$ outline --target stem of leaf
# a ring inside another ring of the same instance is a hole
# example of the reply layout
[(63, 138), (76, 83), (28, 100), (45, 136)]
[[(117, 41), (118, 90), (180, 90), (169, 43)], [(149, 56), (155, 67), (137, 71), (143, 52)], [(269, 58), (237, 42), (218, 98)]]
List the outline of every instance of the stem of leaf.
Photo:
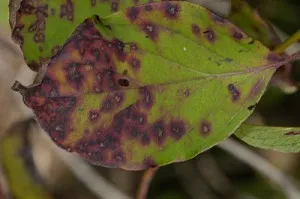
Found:
[(145, 199), (147, 198), (147, 194), (152, 180), (154, 176), (159, 168), (160, 167), (155, 167), (157, 168), (152, 168), (147, 170), (144, 174), (142, 178), (140, 186), (138, 190), (138, 192), (136, 198), (137, 199)]
[(280, 54), (284, 53), (285, 50), (291, 45), (299, 41), (300, 41), (300, 29), (290, 37), (280, 45), (275, 48), (274, 52)]

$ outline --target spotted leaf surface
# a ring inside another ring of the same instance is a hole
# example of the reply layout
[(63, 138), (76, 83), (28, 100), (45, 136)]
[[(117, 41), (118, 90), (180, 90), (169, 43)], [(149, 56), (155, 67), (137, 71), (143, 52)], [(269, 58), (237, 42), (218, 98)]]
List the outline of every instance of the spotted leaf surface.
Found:
[(24, 99), (27, 105), (33, 109), (42, 127), (59, 146), (71, 152), (79, 154), (94, 164), (110, 167), (138, 170), (189, 159), (223, 140), (233, 132), (253, 111), (249, 108), (259, 100), (277, 66), (281, 65), (282, 58), (270, 53), (268, 49), (245, 34), (230, 23), (200, 6), (185, 2), (149, 3), (143, 6), (133, 7), (104, 18), (94, 17), (84, 21), (67, 41), (60, 52), (51, 61), (41, 85), (23, 89)]
[(16, 24), (13, 31), (13, 38), (20, 44), (28, 66), (34, 70), (37, 70), (44, 63), (48, 60), (57, 52), (79, 24), (84, 20), (94, 14), (96, 14), (102, 17), (107, 16), (120, 10), (123, 10), (128, 7), (149, 2), (146, 0), (70, 0), (23, 0), (17, 13)]
[(243, 141), (250, 145), (260, 148), (273, 150), (281, 152), (287, 152), (291, 153), (300, 151), (300, 128), (290, 127), (275, 127), (261, 126), (257, 126), (248, 124), (244, 124), (236, 131), (235, 135)]

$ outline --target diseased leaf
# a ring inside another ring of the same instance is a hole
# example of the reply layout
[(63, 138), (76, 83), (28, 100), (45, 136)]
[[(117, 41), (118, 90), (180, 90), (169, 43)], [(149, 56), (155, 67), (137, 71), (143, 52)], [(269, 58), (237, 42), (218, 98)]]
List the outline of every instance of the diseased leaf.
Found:
[(7, 178), (9, 189), (11, 192), (10, 194), (16, 199), (50, 199), (52, 198), (44, 188), (40, 177), (33, 161), (32, 153), (28, 138), (28, 130), (30, 123), (29, 121), (25, 121), (20, 123), (15, 124), (9, 131), (7, 136), (3, 138), (0, 142), (0, 154), (4, 170)]
[(260, 17), (259, 13), (248, 4), (246, 0), (232, 0), (232, 9), (230, 14), (227, 18), (250, 36), (257, 40), (261, 41), (263, 44), (270, 48), (272, 48), (278, 45), (279, 45), (280, 41), (279, 37), (276, 34), (272, 27)]
[(268, 149), (277, 151), (282, 152), (287, 152), (291, 153), (300, 151), (300, 128), (290, 127), (276, 127), (262, 126), (258, 126), (247, 124), (242, 124), (238, 129), (235, 134), (238, 138), (250, 145), (253, 146), (264, 149)]
[(50, 0), (23, 0), (17, 14), (17, 18), (16, 25), (13, 31), (13, 37), (21, 46), (24, 56), (29, 67), (34, 70), (38, 70), (39, 67), (53, 56), (61, 47), (79, 24), (83, 22), (87, 18), (95, 14), (104, 17), (113, 13), (131, 6), (145, 3), (149, 0)]
[(94, 164), (110, 167), (138, 170), (189, 159), (220, 142), (233, 133), (236, 129), (252, 112), (251, 107), (259, 100), (276, 68), (284, 62), (282, 58), (269, 52), (267, 48), (246, 35), (230, 23), (200, 6), (185, 2), (164, 2), (129, 8), (124, 12), (120, 12), (104, 18), (95, 17), (88, 19), (78, 27), (60, 52), (51, 61), (43, 81), (40, 85), (27, 88), (17, 84), (14, 87), (22, 92), (26, 104), (33, 109), (42, 127), (59, 146), (67, 150), (81, 155)]

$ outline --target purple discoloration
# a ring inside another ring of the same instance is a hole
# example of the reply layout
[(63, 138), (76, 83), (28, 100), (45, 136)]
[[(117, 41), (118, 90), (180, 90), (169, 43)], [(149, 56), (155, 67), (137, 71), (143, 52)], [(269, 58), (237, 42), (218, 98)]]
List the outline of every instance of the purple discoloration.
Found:
[(93, 110), (89, 112), (89, 120), (92, 122), (94, 122), (98, 120), (99, 118), (99, 112), (95, 110)]
[(129, 63), (132, 68), (136, 70), (139, 69), (140, 69), (141, 65), (141, 61), (137, 58), (135, 57), (133, 57), (129, 59)]
[(256, 97), (260, 92), (263, 87), (263, 83), (264, 83), (263, 79), (258, 79), (257, 81), (252, 88), (250, 92), (250, 97)]
[(154, 41), (157, 41), (158, 39), (158, 27), (152, 23), (150, 22), (146, 22), (142, 24), (141, 23), (141, 28), (143, 32), (145, 32), (147, 37)]
[(167, 134), (164, 123), (162, 122), (164, 121), (158, 121), (154, 123), (151, 128), (151, 136), (152, 138), (158, 146), (162, 146), (164, 143), (166, 139), (167, 135)]
[(143, 162), (144, 168), (154, 168), (158, 166), (156, 162), (150, 157), (146, 157)]
[(233, 38), (236, 40), (240, 40), (244, 38), (242, 37), (244, 37), (242, 32), (239, 32), (241, 31), (236, 28), (232, 28), (231, 30)]
[(211, 43), (214, 43), (216, 39), (216, 36), (214, 31), (210, 28), (208, 29), (207, 30), (203, 32), (203, 34), (207, 40)]
[(200, 29), (198, 25), (194, 24), (192, 24), (191, 27), (192, 33), (196, 36), (198, 36), (200, 33)]
[(234, 101), (234, 102), (240, 99), (240, 91), (236, 88), (234, 84), (229, 84), (228, 87), (227, 86), (229, 93), (230, 91), (232, 101)]
[(186, 128), (184, 122), (180, 120), (173, 120), (175, 121), (171, 121), (170, 126), (170, 136), (174, 138), (176, 140), (180, 140), (186, 132)]
[(143, 87), (141, 88), (140, 89), (140, 96), (141, 96), (139, 101), (139, 105), (144, 108), (149, 109), (147, 110), (151, 109), (154, 103), (154, 97), (151, 91), (151, 88), (149, 87)]
[(161, 5), (161, 9), (162, 9), (166, 18), (174, 20), (174, 19), (178, 19), (180, 10), (180, 5), (177, 3), (171, 2), (173, 3), (171, 3), (167, 1), (168, 2), (163, 2)]
[(119, 8), (118, 2), (112, 2), (111, 5), (111, 11), (113, 12), (117, 12), (118, 10), (118, 6)]
[(138, 7), (130, 7), (132, 8), (128, 8), (126, 12), (126, 15), (132, 23), (133, 22), (138, 18), (140, 12), (140, 8)]
[(145, 11), (148, 11), (149, 12), (153, 10), (152, 6), (148, 4), (146, 5), (145, 6)]

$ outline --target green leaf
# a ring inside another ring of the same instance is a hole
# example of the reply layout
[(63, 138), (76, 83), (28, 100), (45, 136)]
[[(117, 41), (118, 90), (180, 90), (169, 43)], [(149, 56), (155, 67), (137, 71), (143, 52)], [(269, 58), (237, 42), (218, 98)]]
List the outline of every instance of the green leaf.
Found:
[(41, 176), (39, 176), (34, 163), (30, 144), (28, 139), (28, 131), (30, 123), (29, 121), (25, 121), (18, 123), (14, 124), (12, 128), (8, 132), (7, 136), (0, 140), (0, 151), (1, 161), (7, 178), (9, 189), (11, 192), (10, 194), (16, 199), (50, 199), (52, 198), (45, 188), (42, 184)]
[(83, 22), (86, 18), (90, 17), (94, 14), (98, 14), (99, 16), (104, 17), (117, 11), (135, 5), (143, 4), (148, 2), (148, 0), (71, 0), (23, 0), (17, 14), (17, 18), (16, 25), (13, 31), (13, 37), (21, 46), (26, 61), (29, 67), (36, 71), (55, 54), (61, 47), (79, 24)]
[(232, 0), (232, 9), (230, 14), (227, 18), (236, 25), (246, 33), (255, 39), (260, 41), (265, 45), (270, 48), (272, 48), (276, 46), (280, 43), (280, 40), (271, 26), (260, 17), (259, 13), (248, 4), (246, 0)]
[(259, 126), (247, 124), (242, 124), (238, 129), (235, 134), (238, 138), (250, 145), (253, 146), (264, 149), (268, 149), (277, 151), (282, 152), (287, 152), (291, 153), (300, 151), (300, 128), (290, 127), (277, 127)]
[(26, 104), (33, 109), (42, 127), (59, 146), (67, 150), (81, 155), (94, 164), (136, 170), (189, 159), (215, 145), (233, 133), (236, 129), (252, 112), (252, 107), (259, 100), (276, 68), (285, 62), (282, 58), (272, 53), (259, 42), (255, 42), (232, 24), (200, 6), (185, 2), (164, 2), (129, 8), (124, 12), (120, 12), (104, 18), (95, 17), (88, 19), (76, 29), (63, 48), (51, 61), (43, 81), (40, 85), (25, 88), (17, 83), (14, 88), (23, 93)]

